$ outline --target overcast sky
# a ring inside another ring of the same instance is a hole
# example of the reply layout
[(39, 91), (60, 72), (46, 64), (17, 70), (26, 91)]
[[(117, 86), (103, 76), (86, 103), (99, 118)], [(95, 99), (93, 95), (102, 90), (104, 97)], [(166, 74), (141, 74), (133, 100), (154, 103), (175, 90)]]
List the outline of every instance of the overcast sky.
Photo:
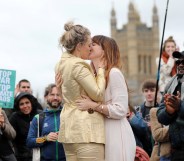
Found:
[[(116, 11), (118, 27), (120, 29), (123, 25), (127, 23), (128, 3), (129, 5), (130, 0), (0, 0), (0, 68), (3, 69), (16, 70), (16, 83), (21, 79), (26, 78), (30, 81), (35, 95), (39, 91), (41, 97), (45, 87), (50, 83), (54, 83), (54, 67), (56, 63), (60, 58), (62, 52), (58, 45), (58, 40), (63, 31), (63, 26), (67, 21), (72, 20), (87, 27), (91, 30), (92, 35), (101, 34), (108, 36), (110, 36), (110, 12), (113, 4)], [(184, 12), (183, 8), (184, 4), (184, 0), (170, 0), (168, 11), (166, 29), (164, 39), (171, 35), (173, 35), (181, 50), (183, 50), (184, 34), (184, 24), (183, 20)], [(167, 0), (132, 0), (135, 4), (137, 9), (139, 12), (141, 17), (141, 21), (145, 23), (149, 26), (151, 26), (152, 18), (152, 9), (155, 2), (158, 9), (160, 32), (160, 40), (161, 40)]]

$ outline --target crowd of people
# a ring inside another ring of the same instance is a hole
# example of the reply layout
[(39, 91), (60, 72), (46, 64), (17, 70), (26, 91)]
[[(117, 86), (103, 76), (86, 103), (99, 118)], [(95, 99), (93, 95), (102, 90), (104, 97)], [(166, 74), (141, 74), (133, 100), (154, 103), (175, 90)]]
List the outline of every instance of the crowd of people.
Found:
[[(20, 80), (15, 89), (14, 109), (3, 109), (0, 114), (0, 161), (34, 161), (33, 156), (33, 152), (35, 148), (40, 148), (40, 161), (150, 161), (184, 161), (184, 104), (183, 100), (184, 96), (184, 53), (177, 50), (175, 41), (172, 36), (165, 40), (161, 60), (160, 78), (158, 88), (157, 87), (156, 80), (147, 78), (143, 81), (141, 86), (143, 99), (142, 105), (132, 106), (126, 79), (121, 71), (122, 69), (119, 47), (114, 39), (103, 35), (96, 35), (91, 38), (91, 34), (89, 29), (81, 25), (76, 25), (72, 22), (68, 22), (64, 26), (65, 31), (60, 38), (60, 45), (65, 50), (62, 55), (55, 68), (56, 80), (55, 84), (51, 83), (45, 88), (44, 99), (47, 107), (43, 107), (33, 95), (30, 82), (25, 79)], [(155, 102), (155, 96), (159, 96), (157, 102)], [(84, 60), (91, 60), (90, 64)], [(156, 64), (158, 65), (159, 61), (157, 57)]]

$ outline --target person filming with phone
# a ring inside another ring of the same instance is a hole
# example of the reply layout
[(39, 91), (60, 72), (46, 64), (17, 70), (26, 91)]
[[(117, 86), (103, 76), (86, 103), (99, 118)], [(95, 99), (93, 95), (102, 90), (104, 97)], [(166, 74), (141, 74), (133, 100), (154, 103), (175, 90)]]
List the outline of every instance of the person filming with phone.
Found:
[(169, 135), (171, 143), (171, 161), (183, 161), (184, 159), (184, 51), (180, 52), (176, 51), (173, 54), (173, 56), (176, 60), (177, 69), (177, 73), (176, 75), (172, 77), (171, 81), (166, 85), (164, 93), (164, 96), (157, 112), (158, 121), (162, 124), (167, 125), (169, 125)]

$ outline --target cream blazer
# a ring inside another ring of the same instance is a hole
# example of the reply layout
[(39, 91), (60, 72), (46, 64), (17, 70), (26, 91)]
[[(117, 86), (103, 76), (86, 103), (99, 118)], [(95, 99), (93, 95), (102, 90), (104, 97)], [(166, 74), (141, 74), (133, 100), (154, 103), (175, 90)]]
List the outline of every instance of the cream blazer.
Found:
[(80, 98), (81, 98), (81, 94), (89, 95), (88, 96), (95, 101), (103, 101), (105, 89), (105, 69), (99, 68), (98, 74), (96, 78), (95, 78), (91, 68), (89, 64), (82, 59), (75, 56), (67, 53), (63, 53), (60, 61), (56, 66), (56, 71), (61, 73), (63, 81), (62, 87), (62, 96), (64, 101), (64, 105), (60, 117), (60, 127), (58, 141), (65, 143), (87, 143), (91, 142), (100, 143), (105, 143), (104, 117), (100, 113), (96, 112), (90, 114), (86, 111), (82, 111), (77, 108), (75, 101)]

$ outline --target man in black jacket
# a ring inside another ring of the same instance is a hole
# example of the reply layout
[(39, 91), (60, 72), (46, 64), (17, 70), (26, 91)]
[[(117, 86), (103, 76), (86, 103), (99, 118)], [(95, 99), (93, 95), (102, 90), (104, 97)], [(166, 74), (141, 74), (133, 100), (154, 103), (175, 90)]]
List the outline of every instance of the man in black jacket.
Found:
[(159, 123), (166, 125), (169, 125), (169, 133), (171, 144), (172, 149), (171, 152), (171, 161), (184, 161), (184, 52), (179, 52), (177, 51), (173, 53), (173, 57), (178, 59), (177, 61), (176, 59), (177, 71), (177, 75), (173, 77), (169, 83), (167, 85), (165, 89), (164, 96), (159, 107), (160, 107), (157, 113)]

